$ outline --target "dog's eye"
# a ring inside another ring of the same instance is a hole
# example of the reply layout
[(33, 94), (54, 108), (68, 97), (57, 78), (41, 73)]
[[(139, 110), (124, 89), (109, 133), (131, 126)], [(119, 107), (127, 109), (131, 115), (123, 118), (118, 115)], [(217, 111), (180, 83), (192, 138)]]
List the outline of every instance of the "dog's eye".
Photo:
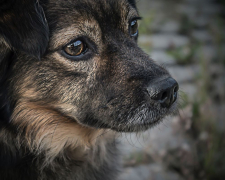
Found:
[(138, 34), (138, 24), (137, 20), (133, 20), (130, 24), (130, 35), (133, 36), (137, 36)]
[(86, 44), (81, 41), (82, 40), (78, 40), (68, 45), (64, 48), (64, 50), (68, 55), (73, 56), (78, 56), (85, 53), (87, 49), (87, 48)]

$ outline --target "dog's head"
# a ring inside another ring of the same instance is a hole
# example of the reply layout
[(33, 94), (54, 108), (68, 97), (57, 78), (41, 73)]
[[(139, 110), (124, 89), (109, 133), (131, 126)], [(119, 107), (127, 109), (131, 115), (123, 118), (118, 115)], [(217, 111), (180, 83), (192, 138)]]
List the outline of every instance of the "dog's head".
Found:
[(146, 130), (161, 121), (163, 117), (172, 113), (176, 108), (178, 85), (165, 69), (157, 64), (137, 46), (139, 17), (134, 0), (57, 0), (41, 0), (38, 4), (35, 0), (12, 1), (4, 1), (0, 14), (0, 100), (0, 123), (8, 120), (7, 129), (14, 134), (19, 145), (39, 154), (46, 152), (47, 163), (63, 152), (77, 149), (82, 152), (93, 144), (103, 144), (111, 138), (108, 134), (103, 136), (103, 140), (97, 143), (96, 139), (108, 129), (121, 132), (134, 132)]
[[(20, 40), (21, 34), (27, 35), (23, 30), (12, 28), (12, 33), (4, 26), (0, 24), (0, 31), (6, 43), (12, 46), (17, 52), (10, 69), (11, 69), (9, 87), (9, 92), (12, 99), (10, 106), (13, 111), (13, 116), (12, 121), (18, 121), (15, 119), (26, 119), (22, 116), (32, 116), (22, 111), (25, 110), (24, 104), (29, 104), (29, 108), (38, 108), (47, 111), (50, 118), (50, 110), (54, 116), (61, 116), (61, 121), (64, 119), (88, 127), (112, 129), (116, 131), (140, 131), (148, 129), (167, 115), (171, 114), (175, 110), (177, 97), (178, 85), (174, 79), (172, 79), (167, 70), (157, 64), (137, 46), (138, 32), (138, 23), (139, 17), (134, 0), (112, 0), (108, 1), (104, 0), (70, 0), (66, 1), (62, 0), (58, 1), (49, 0), (39, 2), (43, 7), (50, 30), (50, 35), (48, 48), (41, 60), (28, 54), (41, 54), (39, 41), (43, 42), (46, 38), (41, 25), (36, 31), (38, 35), (29, 39)], [(14, 37), (19, 31), (21, 33), (16, 40)], [(37, 119), (41, 119), (42, 114), (40, 113)], [(27, 32), (32, 34), (32, 30)]]

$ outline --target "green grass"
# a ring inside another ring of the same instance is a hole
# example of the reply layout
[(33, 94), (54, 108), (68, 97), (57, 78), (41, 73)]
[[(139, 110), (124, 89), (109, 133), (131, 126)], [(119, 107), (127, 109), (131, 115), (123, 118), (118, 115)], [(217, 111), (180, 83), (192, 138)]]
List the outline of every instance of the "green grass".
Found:
[(152, 22), (154, 19), (154, 12), (150, 12), (152, 13), (145, 14), (143, 17), (143, 18), (139, 23), (139, 33), (142, 34), (150, 34), (152, 33), (151, 26)]
[[(206, 61), (203, 56), (200, 62), (201, 68), (201, 74), (198, 79), (198, 82), (202, 82), (198, 92), (198, 97), (192, 105), (193, 120), (192, 131), (193, 139), (197, 139), (196, 141), (197, 153), (198, 161), (200, 165), (199, 169), (204, 172), (205, 180), (223, 180), (225, 176), (225, 133), (220, 131), (216, 124), (217, 120), (215, 116), (215, 112), (212, 109), (213, 103), (213, 98), (210, 94), (209, 88), (211, 81), (209, 72), (209, 68), (210, 62)], [(199, 140), (201, 133), (206, 133), (208, 137), (204, 140)], [(195, 176), (198, 178), (198, 175)]]
[(185, 35), (190, 35), (190, 34), (192, 31), (194, 27), (194, 23), (191, 21), (190, 20), (187, 15), (183, 14), (182, 16), (181, 14), (180, 22), (181, 26), (180, 27), (179, 33)]
[(199, 44), (195, 43), (196, 44), (192, 44), (185, 46), (176, 48), (168, 50), (167, 53), (175, 58), (175, 59), (177, 63), (177, 64), (184, 65), (190, 64), (194, 62), (194, 56), (198, 50), (199, 48)]
[(196, 141), (197, 152), (197, 156), (200, 167), (201, 170), (204, 171), (205, 177), (208, 180), (223, 180), (223, 177), (225, 177), (225, 141), (224, 136), (225, 138), (225, 133), (223, 132), (218, 131), (217, 127), (215, 125), (215, 120), (206, 113), (204, 113), (200, 112), (200, 107), (201, 109), (202, 104), (198, 102), (197, 102), (193, 104), (193, 127), (194, 132), (193, 134), (195, 138), (198, 138), (202, 132), (203, 132), (207, 133), (208, 137), (203, 141), (200, 140)]

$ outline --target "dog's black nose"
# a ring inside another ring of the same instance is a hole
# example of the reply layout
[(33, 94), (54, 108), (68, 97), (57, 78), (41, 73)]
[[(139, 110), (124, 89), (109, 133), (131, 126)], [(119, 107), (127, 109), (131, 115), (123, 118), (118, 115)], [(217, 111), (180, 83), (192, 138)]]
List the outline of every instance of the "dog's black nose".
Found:
[(161, 80), (161, 79), (150, 84), (147, 90), (152, 100), (158, 101), (161, 105), (163, 107), (169, 108), (175, 102), (177, 98), (177, 94), (179, 89), (179, 87), (178, 83), (174, 79), (170, 77), (170, 78), (165, 79)]

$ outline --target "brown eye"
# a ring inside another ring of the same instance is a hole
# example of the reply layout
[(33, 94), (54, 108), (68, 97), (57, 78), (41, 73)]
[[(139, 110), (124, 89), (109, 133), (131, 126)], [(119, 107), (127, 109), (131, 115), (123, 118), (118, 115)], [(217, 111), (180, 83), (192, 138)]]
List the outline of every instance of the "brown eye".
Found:
[(130, 25), (130, 35), (133, 36), (137, 36), (138, 34), (138, 24), (137, 20), (133, 20)]
[(64, 48), (64, 50), (68, 55), (73, 56), (78, 56), (85, 53), (87, 49), (86, 44), (79, 40), (76, 41), (68, 45)]

